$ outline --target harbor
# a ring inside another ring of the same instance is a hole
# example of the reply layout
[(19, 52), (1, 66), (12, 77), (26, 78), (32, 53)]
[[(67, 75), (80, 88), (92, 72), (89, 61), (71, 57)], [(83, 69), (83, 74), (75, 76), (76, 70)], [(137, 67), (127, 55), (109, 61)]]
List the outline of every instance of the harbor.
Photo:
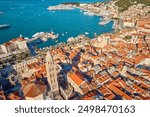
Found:
[[(5, 14), (0, 15), (2, 17), (1, 21), (7, 24), (7, 23), (11, 25), (11, 28), (5, 29), (0, 31), (0, 34), (2, 39), (0, 43), (4, 43), (8, 41), (13, 38), (17, 37), (21, 34), (25, 37), (29, 37), (25, 40), (28, 40), (28, 42), (35, 41), (41, 41), (43, 42), (39, 44), (38, 48), (42, 48), (46, 47), (50, 45), (55, 45), (58, 41), (58, 43), (62, 42), (66, 42), (69, 37), (75, 37), (80, 34), (85, 34), (87, 31), (86, 35), (87, 35), (92, 38), (94, 37), (94, 33), (101, 34), (107, 32), (113, 31), (112, 27), (112, 23), (107, 24), (107, 26), (102, 26), (98, 25), (100, 17), (96, 15), (93, 16), (88, 14), (84, 14), (85, 10), (83, 10), (74, 6), (73, 5), (74, 10), (61, 10), (51, 11), (47, 10), (48, 6), (56, 6), (66, 2), (65, 1), (65, 0), (61, 1), (55, 1), (55, 2), (51, 4), (46, 1), (42, 3), (45, 4), (41, 7), (38, 7), (39, 2), (36, 4), (34, 4), (35, 8), (35, 10), (31, 9), (33, 7), (31, 7), (27, 10), (25, 5), (22, 3), (16, 2), (21, 5), (20, 6), (20, 7), (10, 10), (14, 13), (13, 18), (11, 12), (6, 14), (6, 11), (2, 9), (1, 11)], [(45, 32), (49, 32), (52, 30), (51, 29), (55, 30), (53, 31), (59, 34), (57, 39), (52, 39), (45, 36), (31, 37), (36, 33)], [(12, 17), (13, 21), (13, 22), (10, 21), (6, 22), (5, 15), (7, 15), (7, 17)], [(20, 18), (20, 22), (24, 22), (20, 24), (18, 21), (16, 20)], [(29, 20), (35, 21), (33, 22), (29, 22)], [(107, 27), (107, 30), (104, 29)], [(28, 12), (31, 11), (34, 11), (32, 12)], [(17, 15), (20, 14), (21, 16)], [(66, 6), (68, 5), (63, 5)], [(33, 13), (34, 12), (34, 16)]]

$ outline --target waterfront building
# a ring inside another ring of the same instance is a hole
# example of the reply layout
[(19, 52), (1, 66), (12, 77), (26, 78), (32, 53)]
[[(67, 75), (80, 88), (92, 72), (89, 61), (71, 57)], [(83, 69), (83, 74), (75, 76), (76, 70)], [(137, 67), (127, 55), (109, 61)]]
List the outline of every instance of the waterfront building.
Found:
[(19, 37), (19, 38), (14, 39), (1, 45), (0, 46), (0, 52), (1, 54), (5, 54), (13, 52), (19, 50), (24, 50), (22, 51), (28, 50), (27, 44), (24, 38), (23, 37)]
[(4, 45), (0, 45), (0, 54), (7, 53), (8, 53), (7, 47)]

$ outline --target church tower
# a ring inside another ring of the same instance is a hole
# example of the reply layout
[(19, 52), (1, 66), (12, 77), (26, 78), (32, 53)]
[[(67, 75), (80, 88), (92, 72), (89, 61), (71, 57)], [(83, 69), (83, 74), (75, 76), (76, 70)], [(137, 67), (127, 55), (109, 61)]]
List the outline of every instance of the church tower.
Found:
[(49, 51), (48, 50), (46, 57), (46, 66), (47, 78), (50, 88), (50, 94), (52, 99), (55, 99), (56, 96), (59, 95), (59, 91), (57, 78), (56, 65), (54, 61), (53, 62), (53, 57), (51, 55)]

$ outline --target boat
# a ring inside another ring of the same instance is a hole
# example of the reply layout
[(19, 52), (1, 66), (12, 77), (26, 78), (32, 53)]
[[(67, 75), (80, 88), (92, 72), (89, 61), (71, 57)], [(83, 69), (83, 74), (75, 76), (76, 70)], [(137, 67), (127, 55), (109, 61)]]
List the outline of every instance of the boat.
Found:
[(86, 32), (84, 33), (87, 35), (90, 33)]
[(8, 24), (2, 24), (4, 25), (0, 25), (0, 29), (10, 28), (10, 25)]
[(83, 14), (85, 15), (94, 16), (94, 13), (87, 11), (86, 10)]
[(64, 33), (62, 33), (62, 36), (64, 36)]
[(29, 40), (29, 38), (27, 37), (23, 38), (26, 40)]

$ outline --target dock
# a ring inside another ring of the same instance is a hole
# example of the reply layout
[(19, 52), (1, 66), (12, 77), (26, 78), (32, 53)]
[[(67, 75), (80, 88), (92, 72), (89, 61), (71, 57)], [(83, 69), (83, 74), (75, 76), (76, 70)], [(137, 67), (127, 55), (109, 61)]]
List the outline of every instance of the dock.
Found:
[(27, 44), (28, 43), (34, 41), (38, 39), (41, 39), (43, 41), (47, 41), (49, 39), (56, 39), (60, 36), (59, 35), (54, 33), (55, 32), (39, 32), (41, 33), (37, 33), (32, 36), (32, 38), (28, 39), (26, 39)]

